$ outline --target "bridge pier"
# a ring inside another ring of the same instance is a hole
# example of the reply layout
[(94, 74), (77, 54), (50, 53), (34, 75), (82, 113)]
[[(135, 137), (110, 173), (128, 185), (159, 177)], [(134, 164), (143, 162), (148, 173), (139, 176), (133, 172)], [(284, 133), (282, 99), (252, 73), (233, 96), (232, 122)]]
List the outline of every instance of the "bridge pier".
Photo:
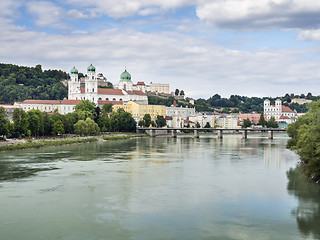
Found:
[(177, 130), (171, 130), (171, 134), (172, 138), (177, 138)]
[(194, 138), (199, 138), (199, 131), (198, 130), (194, 130)]
[(269, 139), (273, 139), (273, 132), (274, 131), (270, 130), (268, 132), (268, 137)]
[(242, 137), (243, 139), (247, 139), (248, 130), (244, 130), (242, 133)]
[(150, 135), (151, 137), (155, 137), (156, 135), (156, 130), (151, 129), (150, 131)]
[(219, 130), (218, 133), (218, 138), (221, 139), (223, 138), (223, 130)]

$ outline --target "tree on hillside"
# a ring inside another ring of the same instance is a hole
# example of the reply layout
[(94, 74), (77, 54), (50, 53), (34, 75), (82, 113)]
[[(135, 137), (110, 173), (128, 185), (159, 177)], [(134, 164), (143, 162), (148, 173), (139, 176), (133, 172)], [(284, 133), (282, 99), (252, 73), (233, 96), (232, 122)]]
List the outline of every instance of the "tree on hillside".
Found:
[(178, 96), (180, 91), (178, 90), (180, 89), (176, 89), (175, 92), (175, 96)]
[(184, 90), (181, 90), (180, 92), (180, 96), (184, 96), (185, 95)]

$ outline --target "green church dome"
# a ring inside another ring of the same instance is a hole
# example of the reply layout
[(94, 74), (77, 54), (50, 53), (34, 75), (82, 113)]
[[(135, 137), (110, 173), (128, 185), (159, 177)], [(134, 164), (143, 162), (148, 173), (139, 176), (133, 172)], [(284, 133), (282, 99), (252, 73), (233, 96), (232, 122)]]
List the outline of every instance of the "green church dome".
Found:
[(131, 75), (125, 68), (125, 71), (120, 75), (121, 81), (131, 81)]
[(95, 68), (92, 64), (87, 68), (88, 73), (89, 72), (95, 72), (96, 69)]
[(78, 74), (78, 71), (74, 66), (70, 71), (71, 74)]

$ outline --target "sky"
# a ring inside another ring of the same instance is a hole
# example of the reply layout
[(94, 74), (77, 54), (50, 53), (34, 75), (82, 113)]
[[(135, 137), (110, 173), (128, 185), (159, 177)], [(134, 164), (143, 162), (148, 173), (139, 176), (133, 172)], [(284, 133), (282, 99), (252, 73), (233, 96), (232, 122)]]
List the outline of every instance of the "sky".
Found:
[(320, 0), (90, 0), (49, 0), (45, 1), (29, 0), (0, 0), (0, 7), (0, 62), (32, 67), (40, 63), (43, 69), (60, 69), (69, 73), (74, 66), (84, 74), (91, 63), (95, 66), (98, 73), (103, 73), (108, 80), (115, 84), (119, 82), (121, 73), (126, 69), (131, 73), (133, 83), (139, 81), (170, 84), (170, 90), (181, 89), (189, 97), (206, 99), (216, 94), (226, 97), (233, 95), (265, 97), (283, 96), (287, 93), (320, 95)]

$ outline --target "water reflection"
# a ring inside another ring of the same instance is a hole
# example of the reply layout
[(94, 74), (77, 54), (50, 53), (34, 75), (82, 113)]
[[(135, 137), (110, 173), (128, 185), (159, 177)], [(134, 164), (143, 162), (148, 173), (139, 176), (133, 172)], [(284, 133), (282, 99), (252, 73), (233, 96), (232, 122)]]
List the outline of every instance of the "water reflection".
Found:
[(303, 175), (299, 172), (299, 168), (291, 169), (287, 172), (287, 176), (289, 181), (287, 187), (289, 194), (295, 196), (298, 200), (298, 207), (293, 210), (292, 213), (296, 218), (299, 230), (304, 237), (307, 237), (311, 235), (316, 239), (320, 239), (320, 188), (318, 184), (312, 183), (306, 180)]

